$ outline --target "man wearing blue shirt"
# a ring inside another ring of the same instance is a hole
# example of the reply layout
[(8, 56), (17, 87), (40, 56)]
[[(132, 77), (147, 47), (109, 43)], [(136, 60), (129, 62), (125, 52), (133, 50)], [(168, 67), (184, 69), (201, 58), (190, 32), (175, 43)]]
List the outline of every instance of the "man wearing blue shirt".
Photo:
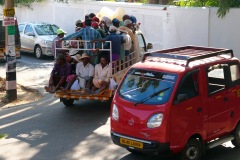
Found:
[[(102, 42), (107, 41), (111, 41), (112, 47), (112, 61), (116, 61), (119, 60), (120, 56), (121, 48), (121, 44), (125, 43), (124, 38), (122, 35), (116, 34), (117, 28), (114, 26), (110, 26), (109, 29), (110, 35), (107, 36), (103, 39), (98, 39), (94, 41), (91, 42), (99, 41)], [(109, 48), (109, 46), (106, 46), (110, 43), (105, 43), (105, 48)]]

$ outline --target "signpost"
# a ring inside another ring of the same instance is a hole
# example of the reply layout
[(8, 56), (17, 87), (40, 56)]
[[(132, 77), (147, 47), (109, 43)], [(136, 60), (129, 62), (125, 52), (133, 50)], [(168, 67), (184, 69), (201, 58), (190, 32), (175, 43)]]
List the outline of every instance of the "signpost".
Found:
[[(6, 1), (5, 8), (3, 10), (3, 15), (9, 17), (14, 17), (15, 13), (15, 9), (13, 8), (14, 6), (13, 2), (14, 4), (14, 1), (11, 2), (11, 0), (8, 0), (8, 5)], [(8, 6), (12, 8), (7, 8)], [(12, 5), (13, 3), (13, 6), (10, 5)]]
[(14, 26), (15, 24), (15, 22), (14, 17), (3, 17), (2, 25), (5, 26)]
[(6, 95), (7, 99), (11, 101), (17, 99), (17, 93), (16, 74), (16, 61), (15, 42), (15, 21), (14, 17), (15, 13), (14, 4), (14, 0), (6, 0), (5, 3), (5, 7), (3, 10), (3, 16), (4, 14), (3, 21), (3, 26), (5, 26), (5, 38), (6, 42), (5, 46), (6, 62)]

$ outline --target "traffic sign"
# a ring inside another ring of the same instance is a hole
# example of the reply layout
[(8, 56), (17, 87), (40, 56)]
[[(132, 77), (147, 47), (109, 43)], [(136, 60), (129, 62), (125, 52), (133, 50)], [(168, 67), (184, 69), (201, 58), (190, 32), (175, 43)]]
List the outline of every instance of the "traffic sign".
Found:
[(3, 17), (2, 26), (14, 26), (15, 25), (15, 21), (14, 17)]
[(3, 9), (3, 15), (9, 17), (13, 17), (15, 14), (15, 9), (13, 8), (9, 8), (11, 9)]

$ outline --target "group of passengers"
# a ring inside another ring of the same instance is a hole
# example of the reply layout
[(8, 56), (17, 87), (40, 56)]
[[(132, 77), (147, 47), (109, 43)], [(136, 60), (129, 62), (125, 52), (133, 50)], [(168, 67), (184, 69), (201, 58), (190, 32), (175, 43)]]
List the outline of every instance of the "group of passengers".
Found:
[[(99, 93), (103, 91), (108, 88), (110, 79), (110, 75), (111, 70), (108, 63), (108, 59), (107, 57), (103, 55), (100, 59), (100, 63), (98, 64), (94, 67), (90, 62), (90, 57), (85, 53), (82, 54), (82, 56), (78, 55), (71, 56), (70, 59), (68, 53), (64, 55), (64, 54), (60, 53), (57, 57), (54, 66), (50, 75), (49, 84), (45, 88), (47, 92), (52, 93), (53, 93), (60, 89), (64, 91), (68, 91), (69, 89), (74, 90), (85, 89), (84, 91), (87, 93)], [(76, 85), (73, 84), (76, 82)]]
[[(112, 61), (121, 60), (130, 53), (130, 49), (132, 48), (132, 44), (135, 40), (134, 31), (135, 33), (134, 25), (136, 23), (136, 19), (134, 16), (124, 15), (121, 22), (116, 17), (112, 20), (105, 16), (101, 18), (101, 22), (99, 18), (93, 13), (85, 16), (85, 21), (77, 20), (76, 23), (75, 33), (69, 35), (64, 37), (65, 32), (59, 28), (57, 32), (58, 36), (54, 39), (53, 52), (56, 56), (56, 62), (50, 76), (49, 82), (49, 86), (45, 87), (46, 91), (53, 93), (57, 90), (61, 89), (64, 90), (74, 89), (75, 82), (79, 82), (81, 88), (86, 88), (85, 91), (90, 92), (94, 92), (96, 91), (101, 92), (109, 87), (109, 83), (111, 70), (108, 63), (109, 63), (110, 57), (109, 52), (99, 52), (103, 42), (104, 44), (104, 48), (109, 48), (109, 43), (104, 43), (106, 41), (111, 41), (112, 45)], [(62, 46), (61, 40), (72, 40), (74, 39), (80, 39), (84, 41), (89, 41), (85, 47), (87, 49), (83, 52), (85, 53), (79, 52), (75, 54), (69, 55), (66, 50), (56, 50), (55, 54), (55, 46), (60, 49)], [(90, 50), (90, 48), (93, 48), (93, 43), (96, 43), (96, 48)]]

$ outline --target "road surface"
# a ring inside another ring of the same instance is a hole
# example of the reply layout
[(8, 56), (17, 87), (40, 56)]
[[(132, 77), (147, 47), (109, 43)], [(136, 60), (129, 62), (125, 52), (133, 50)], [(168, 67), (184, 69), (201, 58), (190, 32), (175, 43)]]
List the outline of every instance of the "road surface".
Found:
[[(175, 157), (161, 156), (139, 155), (132, 154), (123, 148), (120, 147), (113, 144), (110, 137), (110, 123), (109, 119), (110, 109), (110, 105), (104, 102), (83, 100), (79, 101), (75, 101), (73, 107), (66, 107), (50, 94), (45, 93), (43, 99), (37, 102), (5, 109), (0, 109), (0, 134), (8, 133), (8, 137), (0, 140), (0, 160), (85, 160), (168, 160), (176, 159)], [(48, 80), (48, 76), (51, 70), (53, 62), (53, 59), (46, 59), (40, 60), (36, 59), (32, 56), (23, 55), (21, 60), (18, 60), (17, 67), (17, 74), (19, 82), (20, 82), (35, 88), (40, 88), (45, 85)], [(203, 160), (239, 160), (240, 154), (240, 150), (234, 148), (230, 141), (223, 145), (207, 151), (207, 155)], [(0, 67), (0, 76), (5, 75), (5, 66), (1, 62)]]

